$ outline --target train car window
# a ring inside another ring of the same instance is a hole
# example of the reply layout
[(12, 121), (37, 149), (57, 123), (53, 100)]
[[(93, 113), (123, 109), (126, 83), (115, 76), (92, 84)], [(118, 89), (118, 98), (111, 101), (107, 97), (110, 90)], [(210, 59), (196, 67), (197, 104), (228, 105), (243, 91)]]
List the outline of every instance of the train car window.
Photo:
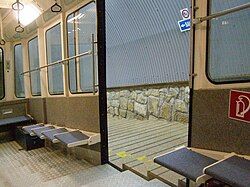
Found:
[[(29, 61), (29, 66), (31, 71), (32, 70), (38, 68), (39, 68), (39, 59), (38, 42), (38, 37), (36, 37), (34, 38), (28, 42)], [(40, 76), (40, 71), (38, 70), (30, 73), (31, 81), (31, 92), (33, 96), (40, 96), (41, 94)]]
[[(94, 34), (96, 39), (96, 8), (95, 3), (91, 3), (74, 12), (67, 17), (68, 44), (68, 56), (72, 56), (86, 52), (91, 51), (91, 35)], [(70, 89), (71, 93), (93, 92), (93, 63), (91, 55), (87, 55), (79, 58), (80, 59), (73, 60), (69, 64), (69, 77)]]
[[(68, 41), (68, 53), (69, 57), (76, 55), (75, 36), (75, 31), (74, 29), (75, 25), (69, 20), (72, 20), (74, 17), (74, 13), (67, 17), (67, 21)], [(77, 72), (75, 71), (77, 71), (76, 67), (77, 69), (76, 59), (74, 59), (69, 61), (69, 85), (71, 93), (76, 93), (77, 91)]]
[(14, 46), (14, 62), (15, 80), (15, 94), (17, 98), (23, 98), (25, 97), (24, 88), (24, 76), (20, 74), (23, 72), (23, 60), (22, 49), (22, 45), (20, 44), (18, 44)]
[[(47, 64), (50, 64), (57, 61), (62, 59), (61, 37), (61, 25), (60, 23), (47, 30), (46, 33), (46, 46), (47, 60)], [(63, 86), (63, 77), (62, 64), (57, 64), (59, 65), (49, 66), (48, 69), (48, 76), (49, 88), (49, 92), (52, 96), (53, 95), (63, 94), (64, 89)]]
[[(207, 68), (207, 75), (211, 82), (215, 83), (221, 83), (242, 82), (250, 80), (250, 65), (249, 61), (250, 57), (250, 44), (249, 46), (250, 37), (249, 33), (250, 27), (250, 18), (249, 20), (250, 13), (248, 9), (246, 9), (210, 20), (208, 30), (208, 45)], [(250, 0), (226, 1), (214, 0), (210, 2), (210, 14), (214, 13), (248, 3)]]
[(3, 54), (4, 56), (3, 51), (3, 50), (0, 46), (0, 100), (4, 98), (5, 94), (4, 89), (5, 91), (4, 87), (5, 83), (4, 85), (4, 59)]

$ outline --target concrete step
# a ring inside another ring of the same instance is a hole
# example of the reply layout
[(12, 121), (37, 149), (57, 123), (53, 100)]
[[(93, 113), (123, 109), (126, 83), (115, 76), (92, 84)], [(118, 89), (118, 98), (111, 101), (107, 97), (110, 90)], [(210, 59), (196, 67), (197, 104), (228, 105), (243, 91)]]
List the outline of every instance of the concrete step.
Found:
[(147, 185), (145, 186), (148, 187), (168, 187), (168, 185), (162, 182), (157, 179), (152, 179), (154, 180), (149, 181)]
[(152, 179), (154, 178), (159, 180), (173, 187), (177, 187), (178, 185), (178, 181), (181, 180), (185, 179), (184, 177), (174, 172), (163, 167), (160, 167), (154, 170), (148, 171), (148, 176), (151, 180)]

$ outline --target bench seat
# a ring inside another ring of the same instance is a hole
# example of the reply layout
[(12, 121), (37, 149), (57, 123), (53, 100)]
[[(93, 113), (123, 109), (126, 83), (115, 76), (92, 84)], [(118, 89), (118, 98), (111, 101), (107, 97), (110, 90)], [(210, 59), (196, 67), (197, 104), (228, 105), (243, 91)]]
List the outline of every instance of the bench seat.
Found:
[(33, 134), (32, 129), (43, 127), (44, 127), (44, 124), (36, 124), (32, 125), (26, 126), (22, 128), (26, 134), (31, 134), (29, 135)]
[(45, 132), (49, 130), (55, 129), (55, 127), (51, 126), (46, 126), (42, 127), (36, 128), (31, 129), (32, 132), (40, 138), (43, 139), (45, 139), (44, 135), (41, 133), (45, 131)]
[(64, 144), (68, 147), (73, 147), (77, 146), (84, 145), (88, 144), (88, 141), (90, 137), (77, 130), (78, 131), (67, 132), (59, 134), (54, 135), (54, 137)]
[(56, 143), (60, 142), (59, 140), (54, 137), (54, 135), (61, 133), (69, 132), (64, 128), (57, 128), (59, 129), (54, 129), (42, 132), (42, 135), (44, 135), (44, 137), (48, 139), (54, 143)]
[(171, 170), (192, 180), (195, 181), (204, 174), (203, 173), (203, 169), (208, 166), (216, 162), (216, 160), (198, 153), (193, 151), (186, 148), (181, 148), (181, 149), (171, 152), (161, 156), (154, 158), (154, 162)]
[(28, 123), (32, 121), (34, 119), (29, 116), (18, 116), (16, 117), (1, 119), (0, 120), (0, 126), (3, 126), (15, 124)]
[(249, 187), (250, 185), (250, 160), (241, 157), (234, 155), (236, 156), (233, 156), (218, 162), (209, 166), (204, 169), (204, 173), (210, 176), (231, 186), (238, 187)]

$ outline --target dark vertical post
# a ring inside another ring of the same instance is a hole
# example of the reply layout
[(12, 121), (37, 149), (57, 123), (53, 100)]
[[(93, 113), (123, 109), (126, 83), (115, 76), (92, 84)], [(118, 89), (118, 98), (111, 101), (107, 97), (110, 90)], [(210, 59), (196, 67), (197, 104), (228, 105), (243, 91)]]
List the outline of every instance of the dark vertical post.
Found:
[(101, 163), (103, 164), (108, 163), (108, 142), (107, 121), (107, 109), (106, 88), (106, 43), (105, 22), (105, 0), (96, 0), (97, 12), (97, 31), (98, 53), (98, 70), (99, 92), (99, 116), (100, 122), (101, 144)]
[[(190, 39), (190, 52), (189, 50), (190, 56), (190, 77), (189, 82), (190, 92), (189, 109), (189, 114), (188, 139), (188, 147), (191, 147), (192, 131), (192, 117), (193, 103), (194, 79), (194, 55), (195, 37), (195, 26), (193, 23), (193, 21), (195, 17), (195, 9), (196, 3), (195, 5), (195, 0), (191, 0), (191, 8), (190, 6), (191, 14), (191, 22)], [(189, 187), (190, 185), (190, 181), (187, 177), (186, 179), (186, 187)]]

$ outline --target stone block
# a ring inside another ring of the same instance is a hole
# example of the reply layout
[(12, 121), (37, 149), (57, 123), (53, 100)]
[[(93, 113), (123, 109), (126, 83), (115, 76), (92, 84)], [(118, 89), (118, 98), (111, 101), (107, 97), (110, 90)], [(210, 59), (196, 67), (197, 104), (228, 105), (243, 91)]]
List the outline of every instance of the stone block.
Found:
[(147, 103), (147, 96), (146, 98), (143, 94), (139, 94), (138, 96), (137, 94), (137, 99), (136, 100), (138, 103), (145, 104)]
[(189, 94), (185, 94), (184, 100), (188, 105), (190, 98)]
[(129, 97), (130, 93), (130, 91), (128, 90), (123, 90), (119, 92), (119, 97)]
[(128, 99), (125, 97), (120, 97), (119, 102), (120, 105), (119, 105), (121, 109), (127, 110), (128, 106)]
[(185, 92), (184, 101), (187, 103), (189, 103), (190, 97), (190, 90), (188, 86), (185, 88)]
[(159, 90), (159, 93), (163, 93), (167, 94), (168, 93), (168, 89), (167, 88), (163, 88)]
[(149, 89), (149, 95), (157, 97), (159, 97), (160, 94), (158, 89)]
[(111, 106), (114, 107), (119, 107), (119, 100), (112, 100), (111, 102)]
[(108, 100), (112, 100), (114, 98), (115, 94), (115, 92), (108, 92), (107, 94), (107, 98)]
[(167, 102), (171, 102), (169, 101), (173, 98), (175, 98), (175, 96), (170, 94), (166, 94), (164, 97), (166, 101)]
[(148, 110), (150, 114), (152, 114), (157, 117), (158, 115), (159, 102), (159, 98), (153, 96), (149, 96), (148, 101)]
[(137, 115), (136, 114), (135, 119), (139, 120), (143, 120), (147, 119), (147, 117), (139, 115)]
[(190, 94), (190, 90), (189, 86), (186, 86), (185, 89), (185, 94)]
[(142, 104), (135, 102), (134, 105), (134, 109), (135, 113), (145, 117), (146, 115), (147, 117), (147, 105), (146, 104)]
[(173, 95), (171, 96), (176, 98), (178, 96), (179, 92), (179, 88), (177, 87), (173, 88), (170, 88), (169, 91), (169, 95)]
[(165, 102), (164, 102), (160, 110), (160, 117), (165, 119), (169, 121), (171, 121), (172, 111), (172, 107), (169, 103)]
[(181, 87), (179, 93), (178, 97), (180, 100), (184, 100), (185, 94), (185, 87)]
[(115, 107), (114, 110), (114, 115), (120, 116), (119, 115), (119, 111), (117, 107)]
[(143, 93), (144, 96), (148, 97), (150, 94), (149, 90), (145, 90)]
[(109, 114), (113, 116), (114, 114), (114, 108), (113, 107), (109, 107), (107, 111)]
[(134, 101), (132, 100), (128, 100), (128, 110), (133, 112), (134, 110)]
[(185, 113), (177, 112), (175, 112), (174, 116), (174, 120), (181, 123), (188, 123), (189, 119), (189, 115)]
[(119, 109), (119, 113), (121, 117), (126, 118), (127, 114), (127, 110)]
[(135, 100), (136, 100), (137, 96), (137, 93), (134, 91), (132, 91), (129, 97), (130, 99)]
[(115, 93), (112, 99), (114, 100), (118, 100), (119, 98), (119, 92), (115, 92)]
[(184, 101), (177, 99), (176, 98), (174, 105), (174, 109), (180, 112), (187, 113), (188, 111), (188, 109), (186, 103)]
[(136, 116), (136, 114), (130, 111), (127, 111), (127, 113), (126, 118), (130, 119), (134, 119)]
[(138, 94), (142, 93), (142, 90), (135, 90), (136, 94)]

